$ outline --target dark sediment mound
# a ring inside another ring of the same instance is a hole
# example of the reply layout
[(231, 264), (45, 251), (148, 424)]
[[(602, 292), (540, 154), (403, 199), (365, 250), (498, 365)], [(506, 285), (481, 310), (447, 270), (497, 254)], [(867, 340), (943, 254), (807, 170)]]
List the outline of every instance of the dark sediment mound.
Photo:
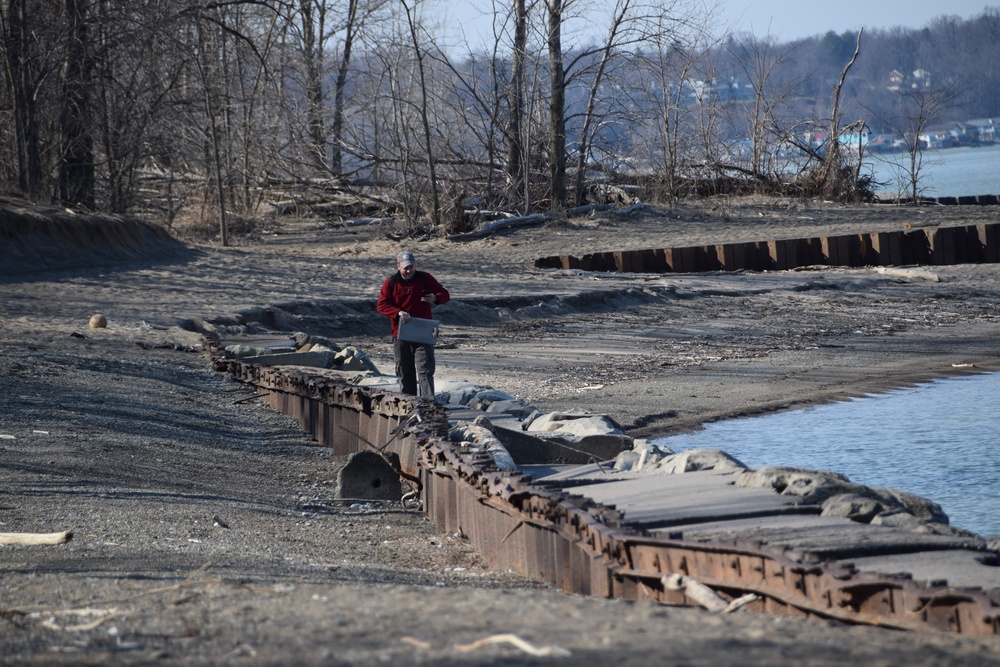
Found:
[(65, 209), (24, 205), (0, 199), (0, 277), (25, 277), (41, 273), (75, 269), (113, 269), (121, 266), (179, 261), (189, 257), (192, 251), (162, 227), (145, 221), (117, 216), (78, 213)]

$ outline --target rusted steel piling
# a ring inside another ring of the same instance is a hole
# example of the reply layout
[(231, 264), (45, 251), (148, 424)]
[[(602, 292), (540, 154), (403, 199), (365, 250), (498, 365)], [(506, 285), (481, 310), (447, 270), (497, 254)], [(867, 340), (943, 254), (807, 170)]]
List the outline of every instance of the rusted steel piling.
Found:
[(342, 455), (367, 449), (398, 454), (402, 472), (417, 480), (424, 510), (442, 532), (463, 532), (492, 568), (515, 570), (570, 593), (687, 605), (697, 603), (665, 584), (665, 576), (681, 574), (734, 598), (751, 593), (759, 598), (747, 608), (768, 613), (812, 616), (917, 631), (942, 631), (974, 636), (1000, 635), (1000, 588), (949, 587), (946, 582), (919, 583), (906, 574), (888, 575), (863, 572), (843, 560), (826, 559), (790, 545), (774, 546), (762, 541), (687, 540), (669, 531), (645, 530), (626, 519), (624, 512), (568, 490), (545, 485), (520, 472), (501, 472), (488, 455), (448, 441), (449, 412), (440, 405), (398, 394), (352, 386), (297, 369), (265, 367), (215, 356), (216, 368), (256, 387), (270, 406), (298, 419), (304, 431)]
[(659, 248), (593, 253), (578, 257), (565, 255), (540, 258), (534, 262), (535, 268), (576, 269), (591, 271), (631, 273), (677, 273), (748, 270), (753, 271), (784, 270), (820, 265), (858, 268), (866, 266), (943, 265), (962, 263), (1000, 263), (1000, 224), (978, 224), (968, 226), (904, 229), (899, 231), (866, 233), (799, 239), (786, 239), (672, 248)]

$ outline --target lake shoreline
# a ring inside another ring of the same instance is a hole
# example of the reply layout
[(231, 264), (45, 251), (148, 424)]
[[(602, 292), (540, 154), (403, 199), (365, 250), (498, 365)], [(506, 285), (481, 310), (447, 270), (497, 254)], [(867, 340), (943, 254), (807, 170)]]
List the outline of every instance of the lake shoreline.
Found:
[[(657, 443), (678, 451), (722, 445), (731, 455), (752, 467), (778, 459), (785, 465), (810, 469), (828, 469), (845, 475), (853, 482), (910, 491), (940, 504), (953, 526), (970, 530), (988, 539), (1000, 539), (1000, 524), (994, 515), (998, 500), (992, 481), (998, 473), (990, 459), (992, 445), (981, 436), (996, 431), (991, 396), (1000, 395), (1000, 374), (993, 372), (947, 379), (936, 379), (916, 386), (805, 409), (795, 415), (788, 413), (710, 424), (703, 431), (657, 439)], [(898, 456), (898, 451), (908, 452), (903, 460)], [(985, 389), (973, 391), (971, 385)], [(941, 458), (941, 451), (951, 454)]]
[[(974, 147), (952, 147), (921, 151), (918, 164), (918, 190), (921, 196), (932, 198), (983, 196), (1000, 194), (1000, 142)], [(876, 182), (894, 186), (876, 191), (877, 196), (889, 202), (898, 196), (908, 197), (912, 192), (908, 168), (910, 157), (906, 152), (879, 152), (866, 154), (862, 173), (871, 173)]]

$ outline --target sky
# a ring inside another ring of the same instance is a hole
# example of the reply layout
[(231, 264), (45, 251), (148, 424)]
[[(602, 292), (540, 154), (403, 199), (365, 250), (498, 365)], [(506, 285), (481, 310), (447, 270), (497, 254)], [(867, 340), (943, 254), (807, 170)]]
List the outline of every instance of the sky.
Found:
[(724, 0), (720, 6), (722, 20), (737, 32), (752, 32), (759, 36), (771, 33), (780, 43), (825, 33), (830, 30), (840, 33), (847, 31), (855, 32), (862, 27), (866, 29), (886, 29), (899, 26), (913, 29), (922, 28), (935, 18), (946, 15), (968, 19), (980, 14), (986, 6), (1000, 6), (1000, 2), (984, 0), (887, 0), (835, 0), (824, 2), (793, 0)]
[[(866, 0), (731, 0), (718, 0), (719, 6), (718, 20), (721, 28), (729, 27), (731, 32), (751, 32), (761, 37), (769, 34), (779, 42), (787, 42), (806, 37), (824, 34), (830, 30), (840, 33), (847, 31), (855, 32), (862, 26), (868, 30), (898, 27), (918, 29), (942, 15), (957, 16), (962, 19), (968, 19), (980, 14), (986, 6), (1000, 7), (1000, 0)], [(492, 5), (492, 0), (461, 0), (441, 2), (439, 6), (443, 11), (438, 14), (448, 33), (463, 32), (471, 42), (475, 42), (477, 34), (490, 35), (490, 22), (484, 15)], [(592, 0), (613, 7), (614, 0)], [(709, 5), (716, 0), (702, 0)]]

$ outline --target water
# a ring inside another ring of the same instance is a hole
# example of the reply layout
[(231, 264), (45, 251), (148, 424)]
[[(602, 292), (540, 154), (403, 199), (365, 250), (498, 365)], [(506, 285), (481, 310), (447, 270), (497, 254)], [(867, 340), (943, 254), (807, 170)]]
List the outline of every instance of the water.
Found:
[[(923, 152), (923, 162), (918, 179), (918, 187), (922, 189), (922, 196), (934, 197), (1000, 194), (1000, 144), (989, 146), (970, 148), (956, 148), (927, 151)], [(890, 153), (878, 154), (872, 153), (865, 157), (865, 164), (878, 182), (888, 184), (878, 189), (879, 195), (892, 195), (899, 192), (906, 194), (911, 190), (905, 185), (909, 181), (898, 165), (908, 164), (909, 156), (903, 153)]]
[(778, 465), (839, 472), (859, 484), (892, 488), (914, 493), (939, 503), (955, 526), (987, 536), (1000, 536), (1000, 372), (934, 381), (918, 387), (796, 411), (708, 424), (702, 431), (663, 438), (655, 441), (675, 451), (698, 448), (721, 449), (751, 467)]

